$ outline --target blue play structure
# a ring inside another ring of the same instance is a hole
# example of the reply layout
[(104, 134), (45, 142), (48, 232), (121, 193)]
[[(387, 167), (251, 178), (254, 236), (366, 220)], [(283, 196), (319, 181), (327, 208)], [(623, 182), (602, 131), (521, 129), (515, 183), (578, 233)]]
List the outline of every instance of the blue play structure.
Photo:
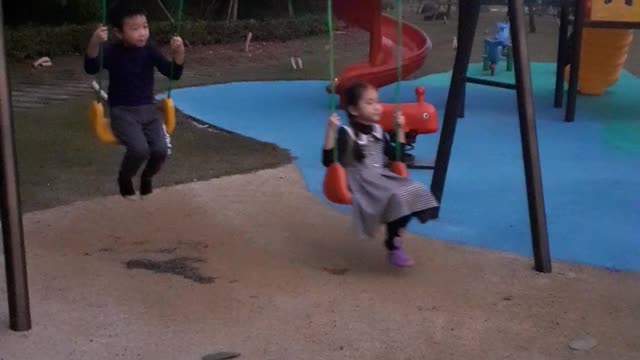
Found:
[(483, 71), (485, 72), (489, 71), (493, 75), (495, 74), (495, 70), (500, 61), (500, 59), (504, 57), (506, 61), (506, 70), (511, 72), (513, 67), (512, 50), (510, 35), (510, 28), (509, 23), (501, 22), (497, 24), (497, 30), (493, 37), (485, 38), (484, 43), (483, 66)]

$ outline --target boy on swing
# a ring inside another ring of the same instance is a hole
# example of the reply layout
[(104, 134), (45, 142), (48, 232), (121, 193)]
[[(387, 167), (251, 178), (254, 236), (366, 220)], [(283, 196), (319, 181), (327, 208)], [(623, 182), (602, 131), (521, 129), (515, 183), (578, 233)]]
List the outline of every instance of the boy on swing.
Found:
[[(103, 46), (103, 66), (109, 73), (109, 83), (108, 96), (112, 131), (119, 142), (126, 147), (126, 152), (122, 161), (118, 178), (120, 194), (127, 199), (136, 194), (132, 179), (146, 161), (146, 166), (141, 174), (139, 191), (141, 196), (149, 195), (153, 192), (152, 179), (160, 170), (167, 157), (169, 148), (160, 109), (154, 104), (154, 68), (173, 80), (179, 80), (182, 74), (185, 57), (185, 51), (182, 39), (176, 36), (171, 39), (171, 60), (167, 59), (155, 46), (149, 43), (149, 29), (145, 11), (141, 8), (125, 5), (117, 6), (111, 11), (110, 22), (119, 41)], [(94, 33), (89, 43), (84, 62), (85, 71), (90, 74), (97, 74), (99, 70), (99, 58), (100, 46), (108, 40), (108, 28), (102, 23)]]

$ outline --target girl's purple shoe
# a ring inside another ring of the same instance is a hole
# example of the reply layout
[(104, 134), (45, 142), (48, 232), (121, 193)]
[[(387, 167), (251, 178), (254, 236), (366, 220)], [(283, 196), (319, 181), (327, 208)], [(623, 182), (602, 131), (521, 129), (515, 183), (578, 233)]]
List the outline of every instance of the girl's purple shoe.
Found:
[(404, 252), (401, 248), (396, 248), (398, 249), (389, 251), (388, 255), (389, 261), (393, 266), (400, 267), (410, 267), (414, 265), (414, 261), (407, 255)]

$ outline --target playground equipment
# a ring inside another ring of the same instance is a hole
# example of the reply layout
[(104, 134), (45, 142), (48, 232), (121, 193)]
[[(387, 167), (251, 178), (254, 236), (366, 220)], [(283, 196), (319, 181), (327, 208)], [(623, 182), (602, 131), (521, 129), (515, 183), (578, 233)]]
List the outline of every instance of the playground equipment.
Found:
[[(421, 68), (432, 46), (431, 41), (425, 32), (414, 26), (383, 14), (381, 0), (370, 1), (366, 0), (355, 0), (351, 1), (335, 1), (332, 5), (333, 15), (350, 25), (360, 28), (370, 33), (369, 61), (349, 65), (336, 77), (334, 82), (327, 87), (327, 91), (331, 94), (331, 86), (335, 86), (335, 94), (342, 95), (348, 85), (355, 81), (365, 81), (378, 88), (400, 81), (417, 71)], [(416, 89), (417, 103), (383, 104), (383, 116), (381, 122), (383, 129), (393, 137), (393, 115), (397, 110), (401, 110), (406, 120), (406, 152), (403, 156), (409, 167), (416, 168), (432, 168), (428, 166), (414, 165), (414, 156), (407, 151), (412, 151), (418, 135), (438, 132), (438, 116), (434, 106), (424, 101), (424, 88)]]
[[(562, 1), (561, 12), (561, 22), (558, 45), (558, 67), (556, 77), (556, 87), (554, 103), (554, 107), (562, 107), (564, 88), (563, 82), (569, 82), (565, 121), (572, 122), (575, 117), (577, 93), (588, 95), (601, 95), (612, 85), (616, 82), (626, 61), (633, 35), (632, 29), (640, 28), (640, 4), (631, 0), (576, 0), (574, 4), (574, 16), (575, 22), (573, 34), (568, 37), (570, 4), (566, 1)], [(573, 49), (572, 53), (567, 53), (567, 49)]]
[[(101, 45), (99, 56), (99, 71), (97, 75), (97, 82), (98, 86), (96, 98), (90, 104), (88, 114), (90, 125), (98, 139), (105, 144), (116, 144), (119, 143), (111, 129), (109, 118), (106, 118), (103, 103), (102, 92), (102, 88), (104, 68), (104, 55), (103, 46)], [(176, 124), (176, 116), (174, 103), (171, 97), (173, 70), (173, 63), (172, 61), (167, 92), (167, 96), (161, 100), (159, 104), (164, 116), (164, 126), (167, 133), (172, 134)], [(184, 0), (179, 0), (178, 5), (178, 15), (176, 24), (175, 34), (179, 34), (184, 4)], [(107, 20), (107, 0), (102, 0), (101, 7), (102, 24), (106, 24)]]
[(589, 0), (583, 0), (585, 3), (585, 12), (586, 18), (592, 21), (606, 21), (632, 23), (640, 21), (640, 7), (636, 1), (630, 0), (599, 0), (595, 1)]
[(388, 104), (382, 104), (383, 109), (383, 113), (379, 123), (386, 132), (394, 131), (393, 118), (395, 112), (399, 106), (406, 120), (404, 129), (408, 138), (411, 133), (415, 136), (422, 134), (429, 134), (438, 131), (437, 112), (433, 105), (424, 101), (425, 91), (424, 87), (417, 87), (415, 91), (416, 95), (416, 103)]
[[(602, 95), (606, 89), (616, 83), (627, 59), (629, 48), (633, 39), (633, 30), (621, 28), (585, 28), (582, 34), (579, 71), (578, 76), (578, 92), (587, 95)], [(590, 21), (625, 22), (630, 24), (634, 21), (640, 21), (640, 6), (634, 4), (632, 0), (601, 0), (599, 1), (585, 1), (585, 20)], [(569, 73), (569, 66), (565, 70), (565, 80), (568, 81)]]
[[(419, 70), (422, 66), (432, 46), (430, 39), (423, 31), (412, 25), (400, 22), (392, 17), (382, 14), (382, 7), (381, 0), (368, 1), (364, 0), (352, 0), (350, 1), (334, 1), (332, 8), (335, 16), (349, 25), (359, 28), (370, 33), (369, 59), (365, 62), (352, 64), (346, 67), (335, 79), (335, 93), (341, 96), (350, 83), (357, 80), (366, 82), (378, 88), (388, 85), (403, 79)], [(397, 55), (396, 51), (400, 51), (402, 55), (401, 66), (401, 79), (397, 77), (398, 64), (393, 54)], [(398, 37), (399, 25), (401, 25), (402, 40), (399, 44)]]
[(481, 2), (474, 0), (458, 0), (458, 47), (452, 72), (449, 93), (446, 104), (434, 170), (430, 189), (443, 206), (443, 195), (458, 119), (464, 116), (465, 88), (467, 83), (472, 83), (515, 90), (517, 99), (524, 170), (530, 225), (532, 245), (536, 271), (551, 273), (551, 259), (548, 239), (541, 169), (539, 158), (531, 77), (526, 48), (526, 36), (523, 0), (508, 0), (508, 13), (514, 53), (515, 84), (503, 83), (496, 81), (477, 81), (467, 75), (481, 6)]
[[(6, 3), (0, 0), (0, 128), (0, 150), (2, 182), (0, 182), (0, 203), (2, 214), (0, 218), (2, 233), (3, 250), (6, 282), (6, 295), (9, 313), (9, 325), (12, 330), (21, 332), (30, 330), (32, 326), (26, 254), (20, 195), (20, 183), (18, 177), (18, 165), (16, 154), (15, 127), (13, 117), (11, 93), (9, 83), (9, 69), (7, 65), (3, 8)], [(3, 322), (7, 319), (3, 316)]]
[(497, 32), (492, 38), (485, 38), (484, 42), (483, 65), (483, 71), (489, 71), (493, 77), (495, 70), (501, 58), (505, 58), (506, 62), (506, 71), (513, 71), (513, 66), (512, 47), (509, 32), (510, 30), (509, 23), (503, 22), (497, 23)]
[[(578, 92), (585, 95), (603, 95), (607, 88), (616, 83), (627, 59), (629, 48), (633, 39), (633, 30), (625, 29), (612, 29), (586, 28), (582, 35), (582, 41), (578, 79)], [(570, 68), (568, 65), (565, 71), (565, 78), (568, 82)]]
[(393, 119), (395, 112), (399, 106), (405, 118), (405, 127), (404, 127), (406, 143), (403, 158), (408, 167), (422, 169), (432, 169), (431, 165), (419, 165), (415, 163), (415, 157), (409, 151), (413, 150), (418, 135), (429, 134), (434, 133), (438, 131), (438, 116), (437, 111), (433, 105), (424, 101), (425, 91), (424, 87), (416, 87), (415, 93), (416, 97), (416, 103), (386, 104), (382, 104), (383, 112), (381, 119), (379, 123), (385, 131), (390, 134), (393, 141), (395, 139), (393, 131), (394, 130)]

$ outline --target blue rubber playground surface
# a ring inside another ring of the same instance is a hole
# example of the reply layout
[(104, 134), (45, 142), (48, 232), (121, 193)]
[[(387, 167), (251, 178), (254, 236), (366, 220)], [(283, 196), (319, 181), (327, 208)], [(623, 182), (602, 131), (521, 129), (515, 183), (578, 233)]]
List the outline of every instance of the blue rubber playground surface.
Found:
[[(579, 97), (576, 123), (564, 123), (563, 110), (552, 108), (555, 64), (532, 64), (537, 122), (550, 244), (553, 259), (621, 270), (640, 271), (640, 123), (639, 110), (640, 79), (624, 71), (617, 84), (601, 97)], [(532, 255), (515, 92), (469, 84), (467, 91), (466, 115), (458, 124), (443, 201), (440, 220), (423, 225), (412, 223), (409, 231), (441, 240), (524, 255)], [(234, 83), (176, 90), (172, 95), (179, 110), (208, 123), (256, 139), (273, 143), (292, 151), (310, 192), (322, 199), (322, 181), (325, 170), (319, 161), (328, 111), (328, 99), (324, 81)], [(415, 101), (414, 88), (418, 85), (426, 86), (426, 100), (436, 106), (442, 119), (451, 73), (444, 73), (402, 83), (401, 103)], [(439, 134), (421, 136), (414, 152), (419, 163), (434, 159)], [(429, 185), (431, 178), (431, 171), (411, 170), (410, 176)], [(392, 85), (381, 90), (382, 102), (393, 102)], [(512, 83), (513, 73), (501, 72), (496, 78)], [(480, 73), (475, 64), (468, 73), (476, 77)], [(336, 207), (341, 212), (349, 208)]]

